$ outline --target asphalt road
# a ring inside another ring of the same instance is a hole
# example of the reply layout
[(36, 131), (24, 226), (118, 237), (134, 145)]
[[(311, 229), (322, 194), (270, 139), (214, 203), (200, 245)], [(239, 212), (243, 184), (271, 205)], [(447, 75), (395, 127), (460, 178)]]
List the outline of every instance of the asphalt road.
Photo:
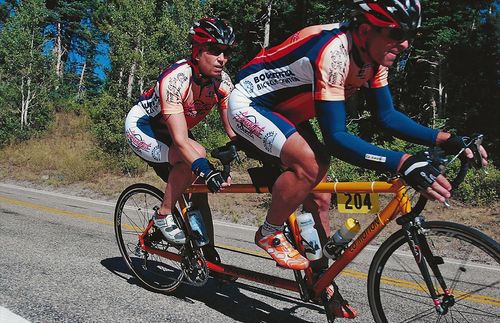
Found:
[[(301, 301), (298, 294), (242, 280), (218, 288), (212, 278), (204, 287), (182, 286), (171, 296), (152, 292), (141, 287), (129, 271), (121, 257), (114, 237), (113, 220), (114, 203), (83, 198), (19, 187), (0, 183), (0, 322), (11, 322), (12, 316), (5, 314), (10, 311), (29, 321), (36, 322), (201, 322), (326, 322), (323, 307)], [(341, 289), (343, 295), (361, 314), (352, 322), (373, 322), (366, 294), (366, 274), (375, 248), (368, 247), (336, 281)], [(263, 254), (253, 243), (254, 228), (220, 222), (216, 222), (216, 241), (218, 245)], [(242, 264), (248, 268), (293, 279), (291, 271), (275, 268), (273, 261), (221, 250), (222, 262)]]

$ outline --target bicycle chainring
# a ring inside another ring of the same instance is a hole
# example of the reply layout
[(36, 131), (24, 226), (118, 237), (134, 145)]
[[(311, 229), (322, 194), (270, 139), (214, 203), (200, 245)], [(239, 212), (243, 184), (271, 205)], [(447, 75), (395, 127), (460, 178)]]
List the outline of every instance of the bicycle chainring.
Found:
[(187, 250), (187, 247), (182, 254), (181, 266), (183, 270), (184, 274), (186, 278), (192, 285), (197, 286), (203, 286), (208, 281), (209, 273), (207, 263), (205, 259), (199, 250)]

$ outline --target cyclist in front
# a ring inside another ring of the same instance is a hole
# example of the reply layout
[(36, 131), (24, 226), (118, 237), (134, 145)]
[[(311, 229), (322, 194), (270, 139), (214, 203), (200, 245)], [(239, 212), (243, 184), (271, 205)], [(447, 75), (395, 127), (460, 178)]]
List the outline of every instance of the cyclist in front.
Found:
[[(185, 244), (185, 233), (178, 227), (172, 215), (172, 209), (185, 190), (198, 176), (204, 179), (212, 193), (219, 191), (230, 184), (230, 177), (226, 178), (220, 171), (215, 170), (206, 158), (206, 151), (192, 136), (189, 130), (206, 117), (216, 104), (224, 127), (230, 139), (236, 136), (229, 125), (227, 115), (227, 104), (229, 95), (233, 87), (230, 77), (223, 71), (235, 38), (233, 30), (226, 22), (218, 18), (203, 18), (196, 22), (189, 32), (192, 53), (190, 58), (180, 60), (163, 70), (153, 87), (141, 95), (137, 103), (130, 109), (125, 122), (125, 131), (128, 142), (135, 153), (147, 162), (164, 181), (168, 183), (161, 206), (153, 216), (155, 226), (159, 228), (168, 242), (176, 244)], [(214, 261), (213, 236), (213, 224), (206, 194), (193, 194), (193, 203), (202, 213), (210, 239), (210, 245), (203, 249), (211, 254), (206, 256)]]
[[(304, 209), (314, 214), (315, 222), (323, 225), (316, 227), (324, 244), (330, 234), (328, 216), (330, 194), (310, 194), (310, 190), (326, 177), (330, 155), (365, 168), (400, 173), (406, 182), (431, 199), (443, 202), (450, 197), (450, 184), (438, 170), (431, 166), (424, 155), (410, 155), (403, 152), (391, 151), (374, 146), (347, 132), (346, 127), (346, 100), (360, 88), (366, 88), (370, 104), (375, 107), (376, 115), (382, 126), (405, 140), (426, 145), (439, 145), (448, 152), (458, 152), (463, 146), (462, 137), (422, 126), (394, 108), (388, 84), (388, 69), (396, 60), (399, 54), (407, 49), (421, 21), (421, 7), (418, 0), (399, 1), (353, 0), (354, 12), (351, 22), (313, 26), (300, 30), (276, 47), (264, 49), (239, 71), (237, 81), (229, 101), (229, 121), (239, 140), (247, 141), (265, 153), (278, 159), (286, 170), (277, 179), (272, 189), (272, 201), (265, 221), (256, 233), (255, 240), (257, 245), (268, 252), (280, 266), (300, 270), (309, 267), (309, 261), (295, 250), (283, 235), (283, 225), (289, 215), (303, 203)], [(317, 118), (324, 138), (324, 146), (317, 138), (308, 122), (311, 118)], [(336, 310), (336, 316), (354, 317), (355, 313), (348, 305)], [(315, 271), (327, 266), (327, 258), (311, 263)], [(473, 158), (472, 153), (469, 149), (466, 157)], [(486, 159), (486, 153), (481, 146), (481, 153)]]

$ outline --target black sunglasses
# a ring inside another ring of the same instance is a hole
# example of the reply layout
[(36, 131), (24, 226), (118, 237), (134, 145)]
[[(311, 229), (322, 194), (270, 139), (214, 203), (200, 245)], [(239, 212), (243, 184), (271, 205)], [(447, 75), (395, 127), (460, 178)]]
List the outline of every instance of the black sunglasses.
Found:
[[(399, 28), (384, 28), (388, 30), (388, 36), (393, 40), (399, 42), (403, 42), (401, 41), (407, 40), (411, 42), (415, 38), (416, 34), (416, 32), (414, 31), (410, 31)], [(383, 28), (384, 27), (373, 26), (376, 31), (381, 32)]]
[(223, 53), (225, 57), (230, 56), (232, 52), (232, 48), (228, 46), (221, 45), (212, 43), (213, 44), (208, 44), (206, 45), (206, 49), (208, 53), (215, 56), (219, 56), (222, 52)]

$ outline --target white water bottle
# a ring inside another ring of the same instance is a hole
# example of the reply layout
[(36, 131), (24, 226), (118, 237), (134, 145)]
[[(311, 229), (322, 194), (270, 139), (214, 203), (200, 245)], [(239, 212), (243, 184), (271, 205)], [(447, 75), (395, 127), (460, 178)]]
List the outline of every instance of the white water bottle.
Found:
[(188, 209), (188, 217), (192, 232), (194, 237), (194, 241), (197, 246), (201, 247), (209, 243), (209, 239), (204, 223), (203, 218), (199, 210), (193, 209)]
[(311, 213), (304, 213), (297, 216), (297, 222), (301, 236), (302, 236), (303, 242), (304, 247), (307, 258), (312, 261), (320, 259), (323, 256), (322, 251), (321, 244), (317, 230), (314, 227), (315, 223), (313, 217)]

